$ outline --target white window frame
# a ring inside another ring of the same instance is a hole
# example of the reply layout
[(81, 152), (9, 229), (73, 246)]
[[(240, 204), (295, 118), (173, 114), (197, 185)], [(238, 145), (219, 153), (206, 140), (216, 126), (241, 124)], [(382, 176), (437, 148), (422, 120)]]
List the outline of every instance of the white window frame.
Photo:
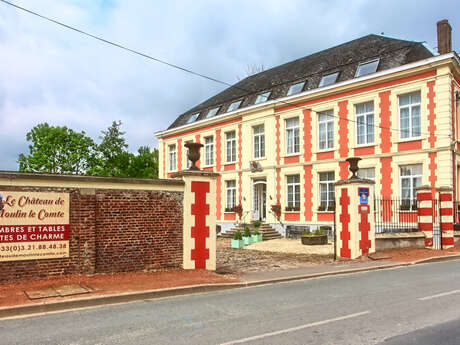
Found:
[(236, 161), (236, 131), (230, 131), (225, 133), (226, 139), (226, 163), (235, 163)]
[(358, 178), (373, 180), (371, 181), (375, 181), (375, 168), (360, 168), (357, 173)]
[(227, 209), (233, 209), (234, 206), (236, 206), (236, 180), (227, 180), (226, 183), (226, 212), (234, 212), (232, 211), (227, 211)]
[[(367, 75), (374, 73), (377, 71), (379, 65), (380, 59), (378, 58), (379, 59), (375, 59), (368, 61), (360, 63), (359, 64), (356, 70), (355, 74), (355, 78), (361, 77)], [(361, 67), (364, 66), (374, 63), (374, 62), (378, 62), (377, 63), (375, 70), (375, 71), (364, 74), (360, 74), (359, 72)]]
[[(339, 72), (333, 72), (335, 73), (330, 73), (322, 76), (321, 80), (318, 87), (321, 87), (331, 85), (337, 82), (338, 76), (339, 76)], [(332, 81), (330, 81), (329, 82), (328, 77), (334, 76), (335, 74), (335, 79)]]
[[(297, 83), (291, 84), (288, 90), (287, 95), (288, 96), (294, 95), (300, 93), (304, 90), (306, 82), (307, 81), (302, 81)], [(294, 90), (297, 85), (301, 85), (301, 87), (298, 92)]]
[(243, 101), (243, 99), (242, 99), (235, 101), (230, 104), (227, 110), (227, 112), (230, 112), (235, 111), (240, 108)]
[[(191, 162), (188, 158), (189, 149), (187, 147), (185, 151), (185, 156), (186, 168), (189, 169), (192, 165), (192, 160)], [(191, 140), (187, 140), (189, 141), (185, 141), (185, 144), (194, 142)]]
[[(375, 110), (373, 101), (369, 101), (371, 102), (366, 102), (355, 105), (356, 127), (355, 125), (356, 133), (356, 146), (367, 146), (371, 145), (375, 143), (375, 116), (374, 114)], [(361, 119), (363, 119), (364, 129), (364, 141), (361, 143), (359, 143), (359, 125)], [(361, 105), (369, 104), (372, 103), (372, 111), (362, 112), (364, 113), (358, 113), (358, 106)], [(369, 129), (372, 128), (372, 141), (369, 140)], [(373, 124), (369, 125), (369, 117), (372, 116), (372, 123)]]
[[(422, 120), (421, 91), (415, 91), (407, 93), (398, 95), (398, 100), (399, 122), (399, 140), (412, 140), (416, 139), (421, 138)], [(401, 113), (402, 109), (409, 109), (409, 133), (407, 137), (403, 137), (403, 133), (406, 131), (402, 129)], [(410, 96), (417, 93), (419, 94), (420, 101), (416, 103), (411, 103), (407, 105), (401, 106), (400, 101), (401, 97), (406, 96)], [(419, 120), (419, 133), (416, 135), (414, 135), (413, 119), (414, 117), (413, 112), (416, 107), (420, 108), (419, 109), (418, 122)]]
[[(318, 126), (318, 151), (329, 151), (334, 150), (334, 114), (332, 109), (327, 111), (317, 112)], [(321, 133), (323, 127), (325, 131), (325, 147), (321, 149), (321, 144), (322, 142), (321, 137)], [(330, 131), (330, 127), (332, 127), (332, 131)], [(324, 116), (323, 120), (320, 118)], [(332, 138), (329, 137), (332, 136)]]
[(253, 155), (254, 159), (261, 159), (265, 158), (265, 137), (264, 126), (265, 125), (261, 124), (253, 127)]
[(296, 155), (300, 154), (300, 144), (299, 117), (294, 117), (285, 120), (285, 129), (286, 155)]
[[(335, 205), (335, 185), (334, 187), (335, 179), (335, 171), (324, 171), (322, 172), (318, 172), (319, 196), (319, 204), (318, 202), (319, 207), (323, 206), (324, 204), (325, 208), (326, 209), (319, 211), (322, 212), (331, 212), (333, 211), (328, 209), (332, 205), (336, 206)], [(328, 174), (332, 173), (333, 175), (333, 180), (330, 180), (328, 176), (327, 175), (328, 180), (321, 181), (321, 175), (324, 174)], [(324, 201), (322, 198), (322, 186), (323, 184), (326, 188), (326, 198)]]
[(195, 122), (200, 114), (201, 113), (197, 113), (193, 114), (188, 118), (187, 123), (188, 124)]
[(214, 140), (213, 136), (208, 136), (204, 138), (205, 142), (205, 166), (212, 166), (214, 163)]
[[(422, 162), (417, 164), (413, 164), (401, 165), (399, 166), (400, 184), (400, 193), (401, 205), (404, 205), (404, 200), (408, 199), (403, 197), (403, 180), (409, 180), (409, 191), (410, 197), (409, 202), (410, 210), (413, 210), (413, 206), (417, 206), (416, 195), (416, 188), (421, 185), (422, 185), (423, 181), (423, 166)], [(402, 168), (407, 168), (411, 169), (413, 167), (420, 167), (421, 173), (413, 173), (411, 170), (410, 175), (402, 175)], [(415, 185), (415, 179), (420, 179), (418, 185)]]
[(287, 175), (286, 178), (286, 207), (292, 207), (297, 208), (294, 212), (299, 212), (300, 210), (300, 175), (296, 174), (294, 175)]
[(264, 102), (268, 101), (269, 98), (271, 94), (271, 91), (268, 91), (258, 94), (254, 103), (255, 104), (263, 103)]
[(168, 145), (169, 161), (169, 171), (176, 171), (177, 169), (177, 157), (176, 144), (171, 144), (173, 145)]

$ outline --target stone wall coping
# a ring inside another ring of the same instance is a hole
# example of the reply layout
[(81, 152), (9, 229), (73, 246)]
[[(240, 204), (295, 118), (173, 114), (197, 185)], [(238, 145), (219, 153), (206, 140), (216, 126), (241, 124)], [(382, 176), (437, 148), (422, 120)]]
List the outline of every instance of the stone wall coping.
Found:
[(374, 185), (375, 183), (375, 181), (368, 179), (355, 178), (351, 178), (346, 180), (342, 180), (335, 182), (336, 187), (338, 185), (357, 184), (367, 184)]
[(431, 191), (432, 189), (432, 187), (428, 185), (422, 185), (417, 187), (416, 186), (416, 191), (420, 191), (418, 190), (423, 191), (421, 190)]
[(453, 187), (449, 186), (442, 186), (435, 189), (439, 192), (451, 192), (453, 191)]
[(217, 178), (220, 174), (218, 173), (200, 170), (182, 170), (178, 172), (177, 172), (172, 175), (173, 178), (177, 178), (185, 176), (199, 176), (204, 177)]
[(418, 231), (416, 232), (412, 232), (392, 233), (375, 233), (376, 239), (400, 239), (419, 238), (424, 238), (426, 237), (424, 233), (425, 232)]
[(151, 179), (135, 178), (113, 177), (105, 177), (81, 175), (59, 174), (37, 173), (32, 173), (9, 171), (0, 171), (0, 179), (4, 178), (13, 180), (18, 179), (51, 180), (57, 180), (69, 182), (84, 182), (107, 183), (134, 184), (146, 184), (159, 186), (163, 185), (174, 186), (183, 186), (185, 182), (175, 179)]

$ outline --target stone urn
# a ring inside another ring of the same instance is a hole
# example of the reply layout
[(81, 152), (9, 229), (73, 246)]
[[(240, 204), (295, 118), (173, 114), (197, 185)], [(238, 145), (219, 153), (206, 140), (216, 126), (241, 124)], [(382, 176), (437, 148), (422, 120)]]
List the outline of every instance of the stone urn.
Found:
[(196, 160), (197, 162), (200, 158), (200, 150), (204, 145), (200, 143), (190, 142), (191, 143), (186, 143), (184, 146), (188, 149), (188, 153), (187, 157), (192, 163), (191, 167), (188, 169), (197, 171), (200, 170), (196, 165)]
[(346, 160), (349, 164), (349, 170), (351, 171), (352, 175), (350, 178), (351, 179), (356, 179), (359, 177), (356, 175), (359, 170), (358, 163), (361, 159), (360, 157), (351, 157), (346, 159)]

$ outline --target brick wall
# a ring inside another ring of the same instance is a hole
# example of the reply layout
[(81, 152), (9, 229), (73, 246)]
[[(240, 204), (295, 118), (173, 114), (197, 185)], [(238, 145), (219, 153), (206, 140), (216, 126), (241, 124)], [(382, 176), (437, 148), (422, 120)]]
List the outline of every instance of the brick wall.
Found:
[(0, 185), (1, 190), (36, 192), (61, 192), (70, 193), (70, 258), (0, 262), (0, 283), (35, 278), (42, 278), (66, 274), (85, 274), (149, 270), (161, 268), (179, 268), (182, 264), (182, 255), (183, 211), (182, 207), (183, 193), (170, 191), (142, 190), (89, 189), (45, 187), (14, 187)]

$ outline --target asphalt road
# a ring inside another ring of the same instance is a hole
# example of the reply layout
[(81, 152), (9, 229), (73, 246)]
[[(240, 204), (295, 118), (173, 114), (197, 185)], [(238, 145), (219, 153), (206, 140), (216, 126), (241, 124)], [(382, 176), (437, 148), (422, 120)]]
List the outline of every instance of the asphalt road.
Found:
[(269, 285), (258, 287), (108, 306), (25, 318), (0, 321), (0, 344), (211, 344), (394, 344), (460, 344), (460, 260), (421, 265), (386, 270)]

